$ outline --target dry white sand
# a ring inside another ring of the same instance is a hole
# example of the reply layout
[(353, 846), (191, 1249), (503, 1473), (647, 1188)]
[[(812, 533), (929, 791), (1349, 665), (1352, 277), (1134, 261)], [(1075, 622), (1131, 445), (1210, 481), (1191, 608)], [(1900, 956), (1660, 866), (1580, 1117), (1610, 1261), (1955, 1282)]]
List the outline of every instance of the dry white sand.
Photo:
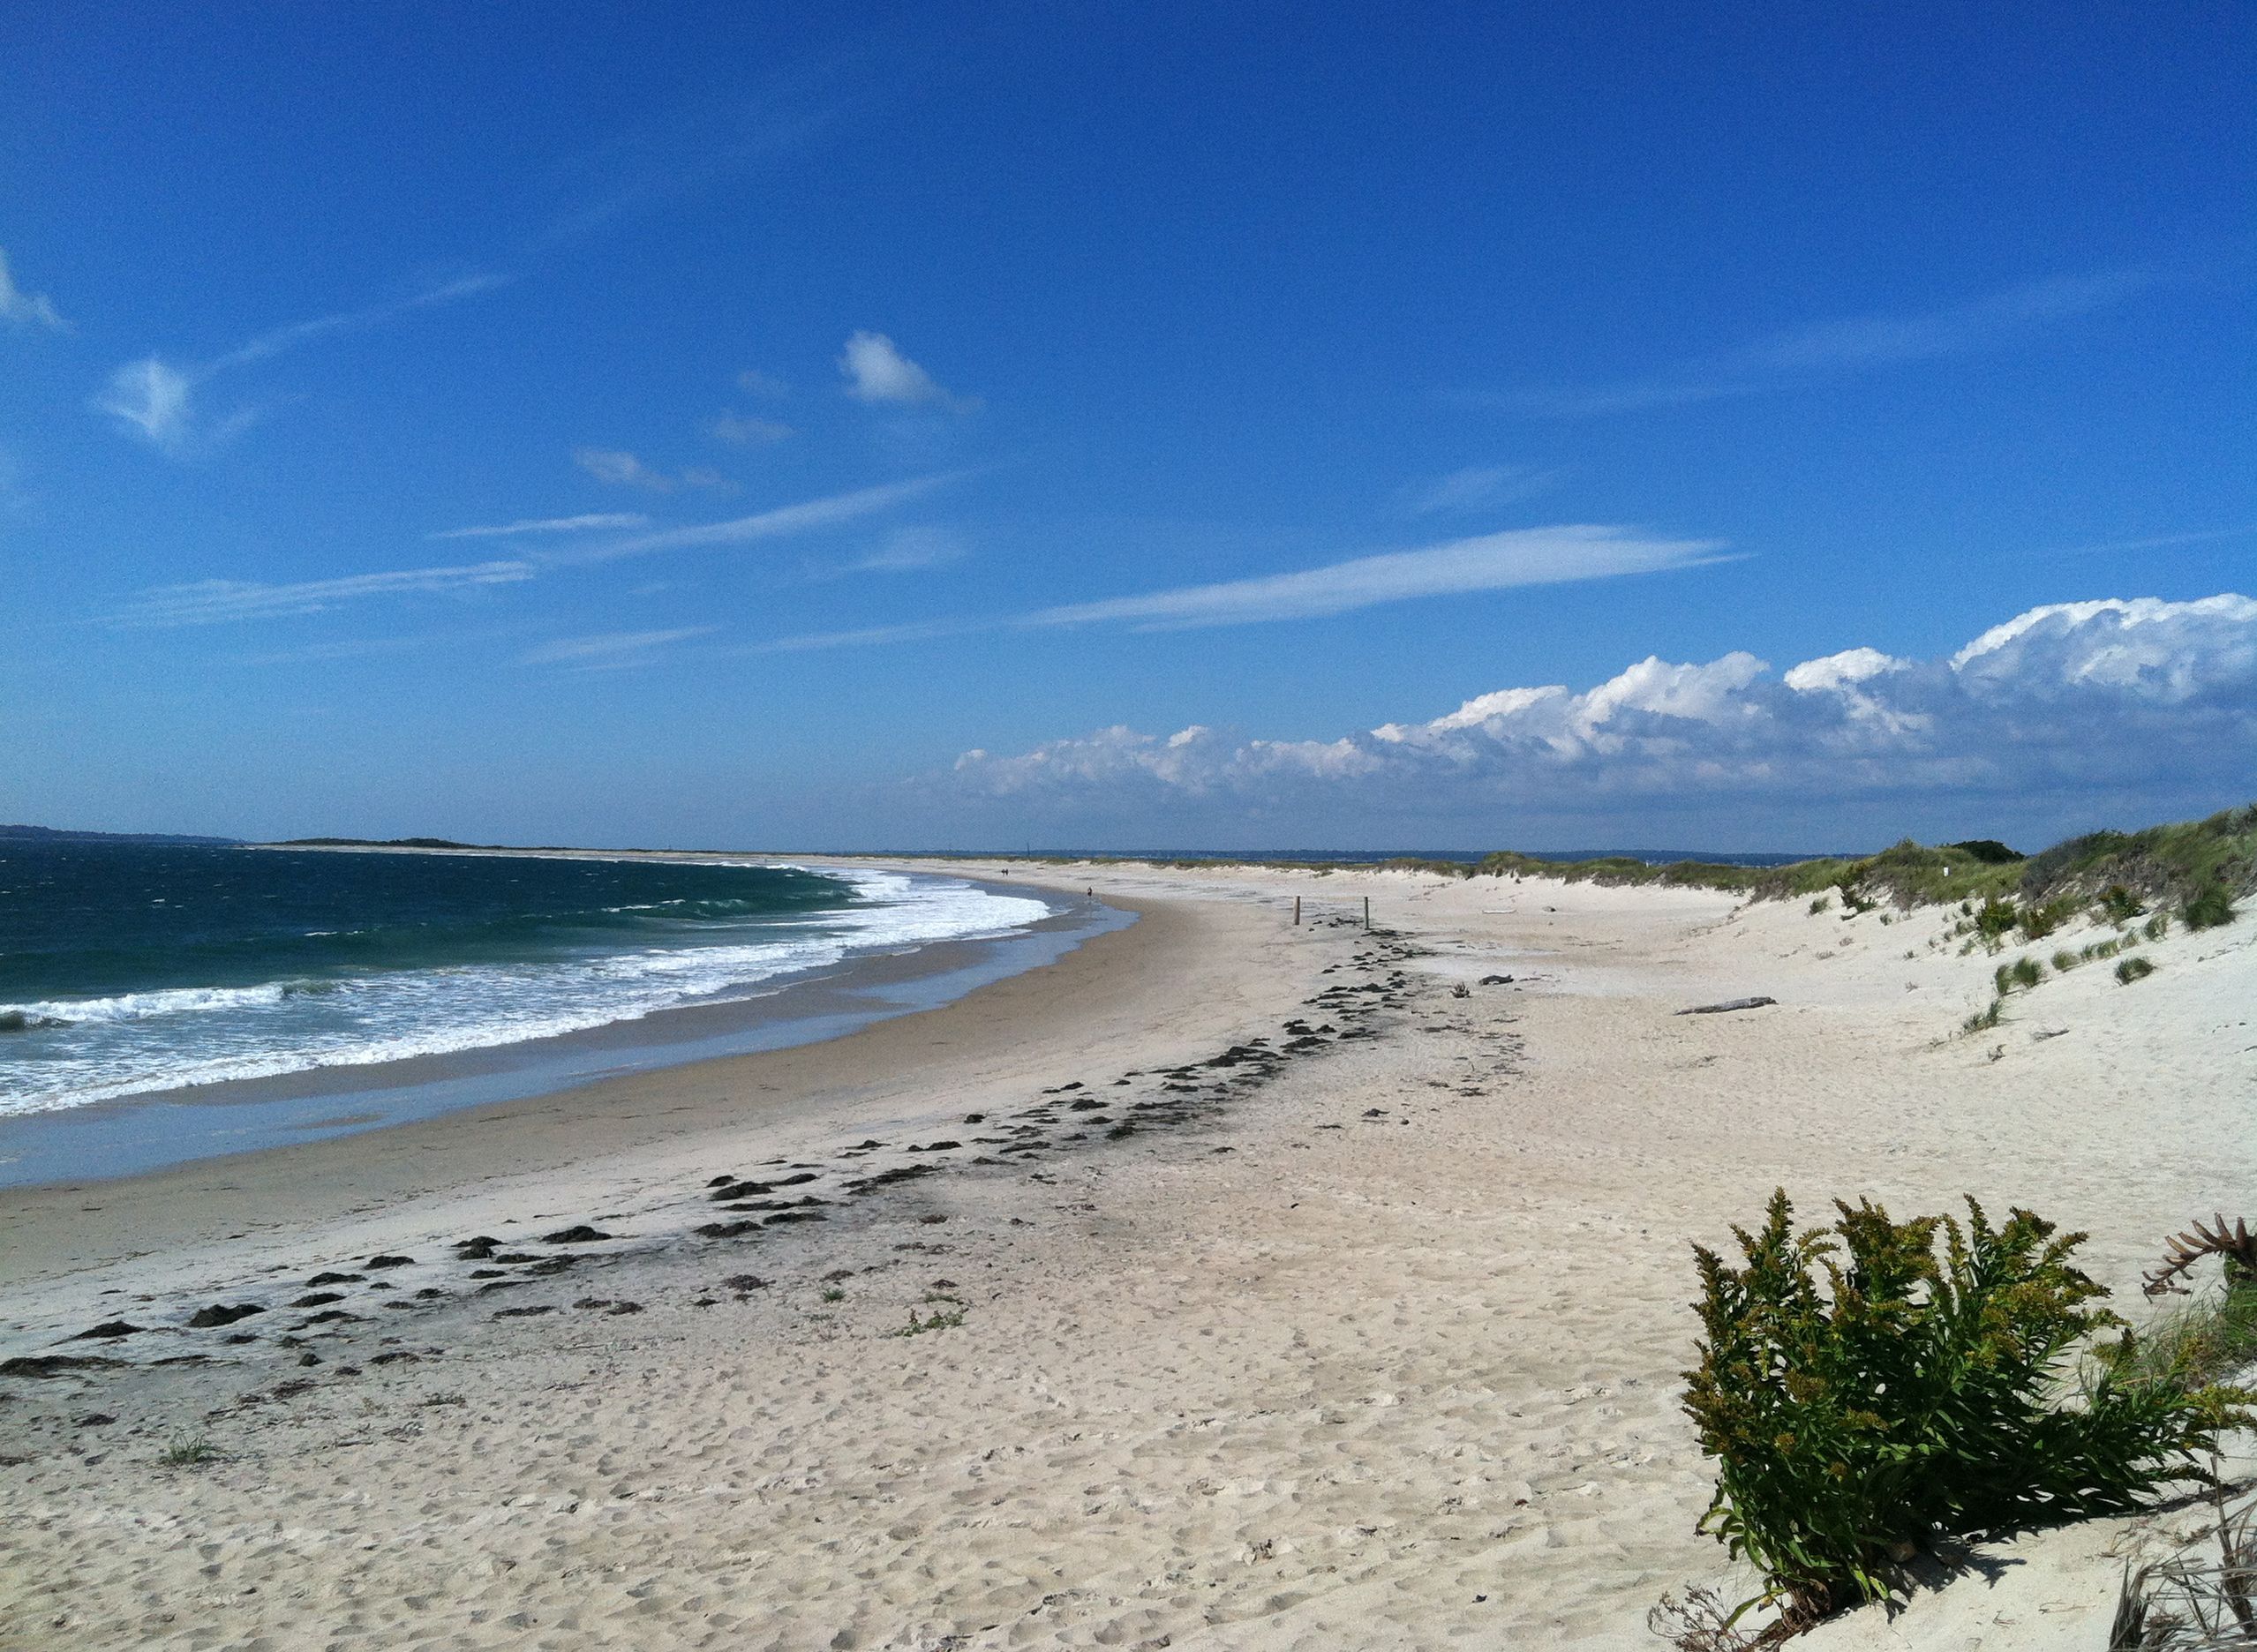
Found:
[[(1646, 1608), (1686, 1580), (1746, 1588), (1692, 1526), (1711, 1485), (1676, 1399), (1694, 1333), (1688, 1239), (1719, 1244), (1782, 1183), (1815, 1220), (1835, 1196), (1939, 1211), (1967, 1191), (2091, 1230), (2086, 1261), (2131, 1310), (2163, 1235), (2257, 1187), (2257, 921), (2145, 947), (2159, 972), (2127, 988), (2095, 964), (2020, 996), (1997, 1032), (1956, 1037), (1998, 960), (1934, 946), (1946, 917), (1818, 914), (1715, 895), (1419, 876), (1090, 868), (1060, 875), (1141, 905), (1151, 921), (950, 1008), (822, 1048), (642, 1076), (575, 1095), (139, 1181), (20, 1199), (0, 1220), (8, 1306), (0, 1353), (95, 1353), (132, 1363), (0, 1385), (0, 1646), (193, 1648), (1650, 1647)], [(1892, 1618), (1868, 1611), (1824, 1627), (1813, 1648), (2101, 1648), (2122, 1546), (2193, 1519), (2178, 1514), (2027, 1537)], [(828, 1220), (698, 1239), (710, 1175), (807, 1165)], [(478, 1232), (577, 1266), (485, 1295), (445, 1242)], [(1296, 1017), (1339, 1030), (1291, 1057), (1159, 1075), (1261, 1038), (1280, 1050)], [(321, 1268), (364, 1275), (334, 1288), (351, 1318), (291, 1332), (318, 1310), (284, 1311)], [(1286, 920), (1297, 893), (1322, 918), (1373, 905), (1394, 939)], [(848, 1200), (846, 1178), (937, 1161), (952, 1168)], [(267, 1303), (230, 1331), (179, 1328), (207, 1302)], [(1681, 1018), (1683, 1006), (1750, 993), (1777, 1008)], [(151, 1328), (114, 1343), (60, 1339), (116, 1316)], [(575, 1247), (538, 1235), (585, 1220), (615, 1237)], [(219, 1453), (196, 1467), (158, 1461), (192, 1436)], [(384, 1272), (354, 1265), (381, 1250), (417, 1259)]]

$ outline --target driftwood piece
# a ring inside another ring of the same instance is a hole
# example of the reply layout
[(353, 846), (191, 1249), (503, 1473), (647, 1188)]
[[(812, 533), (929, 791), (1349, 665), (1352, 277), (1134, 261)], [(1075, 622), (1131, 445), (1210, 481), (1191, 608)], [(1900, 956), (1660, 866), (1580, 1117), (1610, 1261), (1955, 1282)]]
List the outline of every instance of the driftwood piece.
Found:
[(1758, 995), (1739, 998), (1710, 1004), (1691, 1007), (1674, 1012), (1679, 1015), (1712, 1014), (1742, 1010), (1775, 1005), (1777, 1001), (1770, 996)]

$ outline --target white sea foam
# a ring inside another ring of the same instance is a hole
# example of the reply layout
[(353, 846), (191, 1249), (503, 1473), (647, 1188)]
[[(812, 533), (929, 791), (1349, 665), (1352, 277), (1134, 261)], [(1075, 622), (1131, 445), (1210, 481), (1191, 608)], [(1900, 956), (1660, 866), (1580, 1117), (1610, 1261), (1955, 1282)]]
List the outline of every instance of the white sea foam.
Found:
[(834, 965), (853, 956), (1011, 934), (1049, 914), (1042, 900), (990, 893), (962, 882), (861, 870), (845, 875), (868, 905), (759, 923), (738, 944), (662, 945), (568, 959), (416, 970), (320, 981), (286, 980), (240, 987), (179, 989), (0, 1006), (0, 1030), (22, 1030), (42, 1043), (34, 1059), (0, 1061), (0, 1115), (49, 1111), (154, 1091), (508, 1045), (640, 1018), (683, 1005), (737, 1002), (771, 990), (779, 977)]

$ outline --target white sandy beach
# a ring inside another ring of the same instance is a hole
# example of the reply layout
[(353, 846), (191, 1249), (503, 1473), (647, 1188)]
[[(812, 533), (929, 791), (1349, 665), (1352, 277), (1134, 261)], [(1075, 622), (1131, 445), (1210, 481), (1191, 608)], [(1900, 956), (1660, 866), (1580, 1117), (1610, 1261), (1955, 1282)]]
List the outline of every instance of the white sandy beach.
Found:
[[(2257, 1188), (2257, 922), (2151, 945), (2156, 975), (2127, 987), (2095, 964), (2019, 995), (1997, 1031), (1960, 1037), (1999, 960), (1933, 946), (1946, 914), (1842, 916), (1718, 894), (1372, 874), (1101, 867), (1045, 875), (1138, 906), (1146, 920), (1047, 967), (831, 1044), (640, 1075), (583, 1091), (125, 1182), (19, 1195), (0, 1216), (0, 1355), (122, 1361), (0, 1381), (0, 1646), (31, 1648), (1235, 1648), (1651, 1647), (1647, 1608), (1686, 1581), (1746, 1588), (1694, 1525), (1712, 1484), (1676, 1397), (1694, 1336), (1689, 1239), (1719, 1244), (1782, 1183), (1813, 1221), (1839, 1196), (1912, 1212), (2021, 1204), (2093, 1235), (2084, 1258), (2130, 1316), (2165, 1235)], [(2103, 1648), (2123, 1548), (2156, 1541), (2193, 1517), (2166, 1515), (2027, 1537), (1894, 1618), (1863, 1611), (1821, 1628), (1812, 1648)], [(483, 1234), (507, 1254), (583, 1258), (540, 1277), (452, 1247)], [(705, 1186), (729, 1173), (771, 1184), (734, 1218)], [(208, 1303), (263, 1305), (229, 1328), (184, 1327)], [(1750, 994), (1775, 1008), (1680, 1017), (1683, 1007)], [(932, 1164), (944, 1168), (852, 1195), (847, 1182)], [(117, 1340), (66, 1339), (114, 1318), (143, 1327)], [(159, 1461), (191, 1438), (217, 1453), (194, 1466)], [(579, 1243), (541, 1238), (585, 1222), (609, 1237)], [(1370, 896), (1379, 935), (1346, 921)]]

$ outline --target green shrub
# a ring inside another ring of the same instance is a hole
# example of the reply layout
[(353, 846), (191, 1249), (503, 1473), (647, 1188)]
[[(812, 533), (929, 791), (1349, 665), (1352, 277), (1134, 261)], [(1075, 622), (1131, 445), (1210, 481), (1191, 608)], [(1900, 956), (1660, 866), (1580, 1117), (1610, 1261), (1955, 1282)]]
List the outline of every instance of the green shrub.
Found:
[(2233, 921), (2236, 912), (2231, 891), (2220, 882), (2209, 882), (2189, 897), (2180, 908), (2180, 919), (2190, 931), (2219, 927)]
[(2056, 951), (2051, 960), (2052, 968), (2058, 973), (2065, 973), (2076, 967), (2084, 960), (2079, 954), (2065, 950)]
[(1996, 866), (2019, 864), (2028, 858), (1996, 839), (1975, 839), (1958, 842), (1945, 845), (1949, 849), (1960, 851), (1982, 864)]
[(2013, 902), (1992, 897), (1986, 899), (1975, 914), (1973, 920), (1976, 931), (1986, 942), (1995, 944), (2018, 923), (2019, 915)]
[(2093, 1331), (2123, 1323), (2094, 1303), (2105, 1290), (2068, 1262), (2081, 1240), (2019, 1208), (1995, 1230), (1971, 1198), (1966, 1228), (1948, 1215), (1897, 1223), (1875, 1204), (1841, 1205), (1833, 1227), (1795, 1233), (1785, 1190), (1774, 1193), (1760, 1232), (1736, 1229), (1743, 1266), (1695, 1246), (1704, 1292), (1699, 1364), (1689, 1373), (1685, 1408), (1718, 1471), (1717, 1491), (1699, 1525), (1764, 1573), (1764, 1596), (1794, 1626), (1854, 1602), (1885, 1596), (1887, 1568), (1930, 1539), (2001, 1533), (2041, 1521), (2137, 1509), (2164, 1482), (2193, 1476), (2222, 1430), (2246, 1422), (2234, 1391), (2118, 1378), (2111, 1363), (2099, 1365), (2076, 1406), (2053, 1402), (2072, 1349)]
[(2103, 921), (2119, 926), (2126, 924), (2145, 911), (2141, 902), (2123, 883), (2111, 883), (2102, 891), (2097, 902), (2097, 914)]
[(2120, 960), (2114, 972), (2115, 978), (2120, 985), (2128, 985), (2146, 978), (2155, 972), (2155, 965), (2145, 957), (2131, 957)]
[(2166, 914), (2157, 913), (2151, 917), (2140, 931), (2148, 942), (2160, 941), (2167, 936), (2170, 927), (2170, 920)]
[(1827, 911), (1832, 905), (1832, 899), (1831, 894), (1819, 896), (1809, 903), (1808, 912), (1811, 915), (1817, 915)]

